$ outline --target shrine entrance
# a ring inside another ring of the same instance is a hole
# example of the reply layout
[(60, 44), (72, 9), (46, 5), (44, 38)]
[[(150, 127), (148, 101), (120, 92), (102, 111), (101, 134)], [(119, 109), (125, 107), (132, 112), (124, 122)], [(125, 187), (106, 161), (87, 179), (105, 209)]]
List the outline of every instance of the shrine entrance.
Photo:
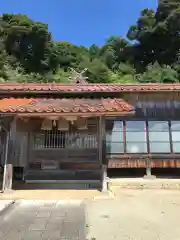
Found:
[(62, 121), (54, 123), (54, 121), (51, 121), (51, 127), (47, 127), (46, 123), (42, 123), (42, 126), (40, 130), (31, 132), (29, 140), (29, 146), (30, 152), (29, 158), (25, 172), (24, 177), (26, 182), (48, 181), (79, 180), (100, 180), (100, 169), (98, 141), (99, 137), (98, 117), (93, 118), (83, 119), (84, 124), (77, 121), (73, 122), (75, 123)]

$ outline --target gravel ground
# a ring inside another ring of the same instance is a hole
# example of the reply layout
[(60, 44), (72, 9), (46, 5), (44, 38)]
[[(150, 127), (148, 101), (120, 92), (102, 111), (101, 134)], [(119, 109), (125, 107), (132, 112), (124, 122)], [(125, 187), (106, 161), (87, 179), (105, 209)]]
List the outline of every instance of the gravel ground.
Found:
[(116, 188), (115, 192), (116, 196), (114, 200), (101, 200), (88, 202), (86, 207), (87, 211), (87, 221), (86, 221), (88, 233), (88, 239), (105, 240), (179, 240), (180, 238), (180, 226), (179, 222), (180, 212), (180, 191), (168, 190), (125, 190)]

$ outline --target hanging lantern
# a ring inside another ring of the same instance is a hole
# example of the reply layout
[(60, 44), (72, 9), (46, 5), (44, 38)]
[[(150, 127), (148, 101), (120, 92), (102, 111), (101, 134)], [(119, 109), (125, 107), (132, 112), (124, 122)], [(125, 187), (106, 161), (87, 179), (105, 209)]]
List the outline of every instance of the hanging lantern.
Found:
[(72, 125), (77, 119), (77, 116), (64, 116), (63, 118), (70, 122), (71, 122)]
[(58, 130), (63, 131), (68, 131), (69, 129), (69, 122), (65, 119), (61, 118), (63, 119), (59, 119), (58, 122)]
[(43, 130), (52, 130), (52, 120), (48, 119), (44, 119), (42, 123), (41, 128)]
[(87, 130), (88, 128), (87, 123), (87, 119), (85, 118), (78, 118), (77, 122), (76, 120), (76, 125), (79, 130)]
[(56, 127), (56, 120), (53, 120), (53, 126)]

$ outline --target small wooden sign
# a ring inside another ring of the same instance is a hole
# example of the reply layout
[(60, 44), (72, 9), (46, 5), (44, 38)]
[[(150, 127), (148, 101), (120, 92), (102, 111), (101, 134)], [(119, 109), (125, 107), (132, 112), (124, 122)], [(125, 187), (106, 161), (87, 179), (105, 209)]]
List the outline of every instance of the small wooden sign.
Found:
[(53, 170), (58, 169), (58, 165), (57, 161), (50, 160), (48, 161), (43, 161), (41, 166), (42, 170)]

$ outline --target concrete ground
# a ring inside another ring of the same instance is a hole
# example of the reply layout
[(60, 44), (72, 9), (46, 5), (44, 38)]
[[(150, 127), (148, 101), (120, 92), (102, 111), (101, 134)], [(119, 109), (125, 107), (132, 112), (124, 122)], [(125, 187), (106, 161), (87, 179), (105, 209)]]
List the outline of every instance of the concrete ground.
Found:
[(13, 200), (0, 200), (0, 212), (13, 203)]
[(86, 236), (85, 217), (85, 211), (84, 204), (79, 201), (68, 202), (62, 201), (23, 201), (8, 213), (0, 217), (0, 239), (3, 240), (62, 240), (85, 240)]

